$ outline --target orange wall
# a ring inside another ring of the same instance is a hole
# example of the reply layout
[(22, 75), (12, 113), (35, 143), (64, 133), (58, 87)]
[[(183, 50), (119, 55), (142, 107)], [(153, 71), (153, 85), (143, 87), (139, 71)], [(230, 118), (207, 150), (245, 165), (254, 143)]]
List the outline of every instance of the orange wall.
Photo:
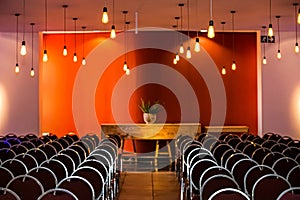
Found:
[[(201, 45), (208, 53), (218, 67), (219, 73), (224, 64), (227, 68), (227, 75), (222, 77), (226, 93), (227, 103), (227, 110), (226, 114), (225, 125), (245, 125), (249, 126), (251, 132), (257, 134), (257, 56), (256, 33), (235, 33), (236, 47), (235, 56), (238, 69), (232, 72), (229, 68), (232, 61), (232, 37), (231, 33), (225, 33), (224, 45), (223, 46), (222, 34), (217, 34), (213, 40), (207, 39), (205, 35), (201, 36)], [(63, 34), (48, 34), (43, 37), (47, 39), (47, 48), (50, 60), (46, 63), (41, 63), (40, 74), (39, 92), (40, 104), (40, 126), (42, 132), (51, 132), (62, 136), (68, 132), (77, 132), (73, 117), (72, 102), (72, 95), (74, 83), (77, 74), (80, 67), (87, 67), (81, 66), (82, 50), (82, 35), (77, 35), (77, 52), (79, 60), (77, 63), (73, 63), (72, 58), (74, 50), (74, 34), (67, 34), (67, 45), (69, 52), (67, 57), (62, 56), (63, 38)], [(177, 71), (188, 81), (195, 93), (199, 103), (198, 105), (201, 112), (199, 122), (206, 126), (210, 123), (211, 115), (211, 98), (206, 84), (202, 76), (192, 64), (187, 60), (181, 58), (179, 66), (172, 63), (174, 53), (166, 50), (149, 48), (145, 48), (128, 52), (127, 57), (131, 69), (137, 66), (148, 63), (159, 63), (169, 67)], [(142, 115), (137, 105), (140, 103), (140, 98), (153, 101), (159, 100), (164, 105), (167, 115), (167, 122), (180, 122), (180, 104), (173, 91), (165, 86), (153, 83), (154, 84), (146, 84), (136, 89), (130, 98), (129, 110), (133, 122), (143, 122)], [(112, 94), (116, 84), (124, 74), (121, 67), (124, 61), (124, 55), (116, 57), (114, 61), (108, 65), (99, 80), (97, 88), (95, 92), (95, 109), (99, 123), (115, 122), (111, 109)], [(92, 50), (103, 42), (109, 35), (105, 33), (85, 33), (85, 48), (86, 58)], [(101, 58), (106, 55), (99, 55), (99, 62), (101, 62)], [(158, 121), (161, 119), (158, 114)], [(122, 104), (122, 99), (120, 99), (120, 104)]]

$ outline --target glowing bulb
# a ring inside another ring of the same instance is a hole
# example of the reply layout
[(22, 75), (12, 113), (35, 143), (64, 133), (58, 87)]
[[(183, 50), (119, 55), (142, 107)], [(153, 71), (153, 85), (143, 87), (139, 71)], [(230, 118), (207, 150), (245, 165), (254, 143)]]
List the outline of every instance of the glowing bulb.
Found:
[(274, 33), (273, 31), (272, 24), (269, 24), (268, 32), (268, 36), (271, 37), (273, 37)]
[(109, 20), (108, 18), (107, 7), (104, 7), (103, 10), (102, 19), (102, 23), (107, 24)]
[(130, 69), (128, 67), (125, 72), (126, 75), (130, 75)]
[(191, 57), (191, 53), (190, 46), (187, 47), (186, 58), (190, 59)]
[(178, 54), (177, 52), (175, 57), (178, 62), (180, 60), (180, 56)]
[(17, 63), (15, 67), (15, 72), (17, 75), (20, 71), (18, 63)]
[(300, 9), (299, 7), (297, 20), (298, 24), (300, 24)]
[(236, 70), (236, 65), (235, 61), (233, 61), (232, 66), (232, 70)]
[(63, 51), (63, 56), (67, 56), (68, 52), (67, 51), (67, 47), (65, 45)]
[(173, 64), (177, 65), (175, 64), (177, 64), (176, 56), (173, 60)]
[(295, 53), (299, 53), (299, 47), (298, 42), (296, 42), (295, 47), (294, 49)]
[(207, 36), (209, 37), (207, 38), (214, 38), (215, 37), (214, 24), (213, 20), (210, 20), (209, 23), (208, 32)]
[(200, 41), (198, 37), (197, 36), (195, 45), (194, 50), (196, 52), (200, 52)]
[(267, 64), (267, 60), (265, 55), (263, 58), (263, 61), (262, 61), (264, 65)]
[(184, 48), (182, 42), (179, 49), (179, 51), (182, 55), (184, 52)]
[(111, 33), (110, 34), (110, 38), (115, 39), (113, 38), (117, 38), (116, 37), (115, 25), (112, 25)]
[(82, 65), (86, 65), (86, 60), (84, 56), (82, 60)]
[(77, 59), (77, 55), (78, 54), (74, 53), (73, 60), (73, 62), (77, 62), (78, 58)]
[(282, 57), (281, 52), (282, 51), (278, 50), (277, 55), (277, 59), (279, 59), (279, 61)]
[(26, 47), (25, 41), (23, 39), (21, 48), (20, 53), (22, 55), (26, 55), (27, 52)]
[(33, 77), (34, 77), (35, 74), (34, 69), (32, 66), (30, 73), (30, 76)]
[(226, 70), (224, 65), (222, 68), (221, 74), (222, 72), (222, 75), (226, 75)]
[(128, 69), (127, 62), (125, 61), (123, 66), (123, 70), (126, 71)]
[(47, 50), (44, 50), (43, 58), (43, 62), (47, 62), (48, 60)]

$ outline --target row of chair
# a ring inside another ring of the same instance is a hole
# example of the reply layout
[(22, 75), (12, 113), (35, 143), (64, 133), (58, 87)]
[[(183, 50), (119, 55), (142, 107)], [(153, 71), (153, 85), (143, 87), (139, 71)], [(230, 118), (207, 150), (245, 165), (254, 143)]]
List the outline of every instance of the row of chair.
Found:
[[(273, 184), (275, 191), (271, 190), (271, 193), (267, 199), (273, 199), (277, 196), (285, 189), (292, 187), (300, 187), (299, 176), (300, 178), (300, 166), (296, 160), (299, 155), (299, 147), (293, 146), (284, 149), (284, 152), (278, 152), (277, 149), (262, 147), (263, 142), (260, 144), (253, 141), (256, 137), (250, 134), (244, 134), (240, 137), (235, 134), (222, 134), (218, 137), (206, 134), (201, 135), (197, 138), (192, 138), (188, 136), (180, 136), (176, 142), (178, 158), (176, 161), (176, 172), (180, 182), (181, 188), (181, 199), (197, 198), (204, 199), (208, 199), (210, 195), (213, 195), (213, 191), (221, 190), (227, 187), (239, 190), (240, 191), (237, 195), (254, 199), (261, 199), (261, 195), (267, 194), (268, 192), (264, 193), (258, 192), (262, 188), (267, 189), (268, 184), (263, 184), (265, 180), (271, 180), (278, 183), (278, 188), (275, 190), (276, 184)], [(263, 140), (269, 141), (273, 141), (273, 138), (268, 133)], [(287, 141), (285, 138), (281, 141)], [(278, 156), (280, 153), (281, 157)]]
[[(110, 139), (99, 139), (95, 134), (89, 134), (79, 139), (76, 135), (69, 135), (59, 138), (52, 136), (34, 137), (36, 136), (25, 137), (15, 137), (12, 135), (0, 138), (5, 143), (15, 141), (9, 148), (5, 147), (1, 149), (0, 157), (1, 161), (0, 172), (1, 179), (0, 180), (0, 199), (5, 199), (12, 196), (16, 199), (74, 199), (112, 199), (116, 197), (118, 192), (119, 173), (118, 172), (118, 146), (117, 141)], [(32, 143), (34, 145), (27, 145)]]

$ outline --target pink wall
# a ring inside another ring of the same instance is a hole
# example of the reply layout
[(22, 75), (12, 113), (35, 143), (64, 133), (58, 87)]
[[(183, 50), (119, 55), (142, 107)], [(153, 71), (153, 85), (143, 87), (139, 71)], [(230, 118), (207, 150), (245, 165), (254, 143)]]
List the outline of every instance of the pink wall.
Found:
[[(29, 74), (31, 66), (31, 34), (26, 35), (27, 49), (27, 56), (19, 56), (20, 74), (15, 74), (14, 70), (16, 62), (16, 55), (15, 50), (16, 46), (15, 41), (16, 35), (13, 33), (0, 33), (0, 61), (1, 59), (0, 68), (0, 135), (11, 132), (20, 135), (28, 133), (39, 133), (38, 110), (38, 58), (38, 34), (34, 34), (34, 65), (36, 72), (36, 76), (32, 78)], [(18, 44), (22, 44), (20, 40)]]

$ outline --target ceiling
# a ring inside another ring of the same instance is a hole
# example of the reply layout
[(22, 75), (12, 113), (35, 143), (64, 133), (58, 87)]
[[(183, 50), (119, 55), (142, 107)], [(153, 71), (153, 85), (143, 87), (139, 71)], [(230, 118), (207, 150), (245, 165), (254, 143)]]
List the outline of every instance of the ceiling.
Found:
[[(63, 10), (62, 5), (67, 4), (67, 31), (74, 31), (74, 23), (72, 18), (77, 17), (77, 31), (83, 26), (87, 26), (87, 30), (92, 30), (108, 31), (112, 25), (113, 7), (113, 0), (48, 0), (47, 5), (48, 14), (47, 15), (47, 31), (63, 31)], [(135, 12), (138, 12), (138, 27), (154, 27), (171, 28), (176, 23), (175, 16), (180, 16), (180, 9), (177, 3), (184, 3), (182, 19), (183, 20), (182, 29), (187, 30), (188, 26), (187, 20), (188, 16), (187, 7), (187, 0), (162, 0), (158, 1), (150, 0), (114, 0), (115, 9), (115, 24), (117, 30), (122, 30), (124, 26), (124, 19), (123, 10), (128, 10), (127, 19), (130, 23), (129, 28), (135, 28)], [(213, 17), (217, 31), (222, 29), (220, 22), (225, 21), (225, 29), (230, 30), (232, 29), (230, 10), (235, 10), (235, 30), (261, 30), (261, 26), (269, 24), (270, 6), (269, 0), (213, 0)], [(24, 18), (23, 7), (23, 0), (0, 0), (0, 32), (16, 32), (16, 20), (15, 13), (20, 13), (19, 22), (19, 30), (23, 31)], [(272, 0), (272, 19), (273, 27), (277, 30), (277, 22), (275, 16), (280, 14), (280, 27), (281, 31), (295, 31), (295, 23), (293, 3), (300, 3), (300, 0)], [(45, 0), (25, 0), (25, 27), (26, 31), (30, 32), (31, 28), (29, 24), (32, 22), (36, 23), (35, 31), (45, 31)], [(189, 0), (190, 15), (190, 30), (194, 30), (207, 29), (209, 18), (209, 0)], [(108, 24), (101, 24), (101, 14), (105, 3), (108, 9), (110, 20)]]

